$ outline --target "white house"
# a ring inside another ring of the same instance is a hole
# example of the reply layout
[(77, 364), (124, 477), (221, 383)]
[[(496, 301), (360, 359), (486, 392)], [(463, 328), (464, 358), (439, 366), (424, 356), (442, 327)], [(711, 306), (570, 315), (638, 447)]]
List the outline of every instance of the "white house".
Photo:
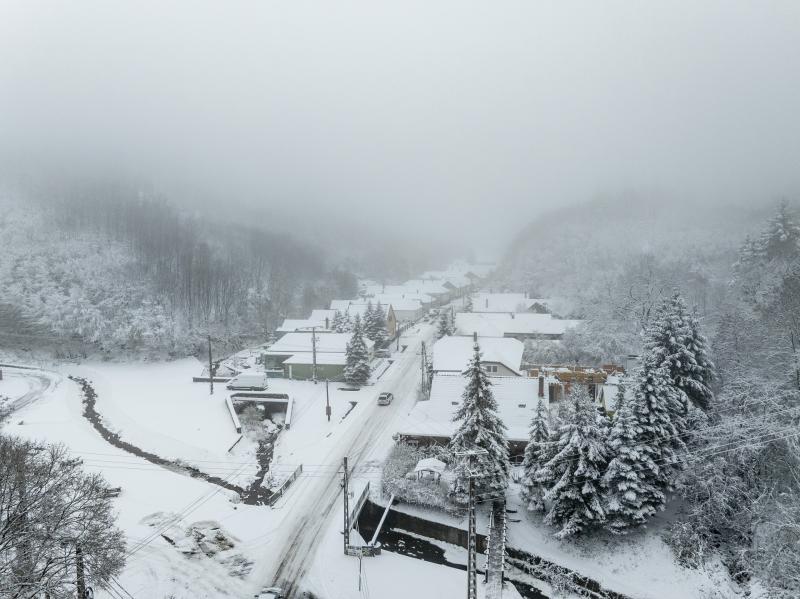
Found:
[[(328, 378), (335, 381), (341, 377), (345, 362), (346, 347), (352, 336), (350, 333), (334, 333), (316, 334), (313, 341), (311, 332), (289, 332), (262, 352), (262, 359), (266, 370), (282, 369), (286, 378), (308, 379), (314, 375), (314, 365), (316, 361), (316, 374), (318, 379)], [(374, 347), (374, 343), (368, 339), (363, 338), (371, 358)]]
[[(482, 355), (481, 362), (484, 369), (490, 376), (521, 376), (520, 370), (524, 348), (524, 344), (517, 339), (494, 337), (478, 338), (479, 347)], [(465, 371), (474, 354), (475, 341), (473, 336), (444, 336), (433, 345), (433, 373), (444, 373), (459, 374)]]
[[(468, 379), (462, 375), (448, 374), (435, 374), (433, 379), (429, 401), (418, 402), (401, 425), (397, 435), (404, 440), (425, 444), (437, 443), (444, 445), (450, 440), (458, 425), (452, 418), (462, 402), (462, 397)], [(507, 429), (506, 433), (512, 456), (521, 456), (528, 441), (530, 424), (540, 398), (549, 408), (546, 384), (543, 397), (539, 395), (539, 381), (533, 378), (517, 377), (496, 377), (491, 379), (492, 383), (491, 389), (498, 406), (498, 413)]]
[(281, 325), (276, 330), (276, 334), (281, 335), (292, 332), (309, 331), (314, 327), (318, 333), (331, 332), (332, 320), (328, 318), (318, 319), (312, 318), (305, 319), (285, 319)]
[(581, 324), (581, 320), (565, 320), (553, 318), (551, 314), (521, 313), (456, 313), (456, 332), (465, 335), (476, 333), (481, 337), (512, 337), (520, 340), (531, 339), (543, 339), (556, 340), (561, 339), (567, 330)]
[(491, 312), (520, 313), (532, 311), (532, 308), (537, 305), (543, 306), (547, 306), (547, 300), (528, 297), (527, 293), (501, 293), (479, 292), (472, 294), (473, 312)]
[(417, 320), (424, 315), (425, 309), (420, 301), (416, 299), (385, 295), (375, 295), (372, 303), (379, 302), (384, 305), (391, 307), (398, 322), (412, 322)]

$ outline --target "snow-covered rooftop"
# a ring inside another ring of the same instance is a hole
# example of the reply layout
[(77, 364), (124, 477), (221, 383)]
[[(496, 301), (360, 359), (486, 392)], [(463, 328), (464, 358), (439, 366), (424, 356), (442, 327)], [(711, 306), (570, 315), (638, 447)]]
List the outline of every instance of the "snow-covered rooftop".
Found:
[[(361, 300), (331, 300), (331, 309), (354, 317), (357, 314), (363, 316), (368, 306), (368, 302)], [(385, 313), (388, 309), (388, 306), (381, 301), (381, 307)], [(375, 307), (379, 303), (370, 299), (369, 302)]]
[[(458, 372), (463, 372), (466, 368), (474, 353), (474, 342), (472, 336), (446, 336), (438, 340), (433, 347), (433, 368), (435, 372), (447, 371)], [(525, 344), (513, 338), (491, 337), (485, 337), (478, 340), (483, 362), (491, 362), (500, 363), (515, 372), (519, 372)]]
[[(278, 355), (293, 354), (313, 351), (312, 345), (311, 332), (289, 332), (267, 349), (266, 354)], [(316, 349), (317, 353), (344, 353), (347, 345), (352, 336), (350, 333), (327, 333), (323, 334), (317, 334)], [(364, 338), (364, 342), (370, 349), (374, 344), (371, 340)]]
[(420, 310), (422, 306), (421, 302), (417, 299), (408, 299), (398, 296), (382, 295), (377, 295), (373, 298), (373, 303), (380, 302), (383, 306), (390, 305), (392, 306), (393, 310), (412, 311)]
[[(316, 361), (316, 365), (346, 365), (346, 357), (344, 353), (337, 353), (317, 352)], [(309, 352), (302, 352), (293, 355), (287, 359), (283, 361), (283, 364), (290, 365), (310, 365), (314, 363), (313, 353)]]
[(318, 320), (324, 321), (327, 317), (329, 320), (329, 322), (332, 321), (335, 315), (335, 310), (325, 309), (316, 309), (311, 312), (309, 319), (312, 320)]
[[(450, 437), (458, 426), (452, 419), (462, 401), (462, 397), (467, 381), (467, 377), (451, 374), (435, 374), (433, 380), (429, 401), (419, 401), (412, 410), (402, 426), (399, 434)], [(530, 422), (535, 412), (538, 400), (538, 380), (533, 378), (513, 377), (495, 377), (490, 379), (492, 384), (491, 388), (499, 409), (499, 416), (507, 428), (507, 438), (511, 440), (523, 441), (528, 439)], [(547, 396), (542, 400), (547, 404)]]
[(456, 313), (456, 329), (458, 333), (468, 335), (477, 332), (480, 337), (499, 337), (515, 335), (561, 335), (567, 330), (582, 323), (578, 320), (567, 320), (555, 319), (549, 314), (523, 313), (519, 314), (501, 313), (472, 313)]
[(548, 301), (544, 299), (529, 298), (525, 293), (495, 293), (479, 292), (472, 295), (473, 307), (473, 312), (526, 312), (536, 303), (545, 305)]
[(423, 293), (431, 295), (440, 295), (449, 293), (449, 289), (446, 288), (443, 281), (418, 279), (414, 279), (406, 282), (403, 286), (410, 291), (418, 293)]
[[(322, 329), (326, 329), (326, 323), (324, 318), (320, 319), (308, 318), (310, 319), (285, 319), (281, 325), (276, 331), (280, 333), (286, 333), (293, 332), (308, 328), (315, 327)], [(330, 326), (330, 318), (327, 325)]]

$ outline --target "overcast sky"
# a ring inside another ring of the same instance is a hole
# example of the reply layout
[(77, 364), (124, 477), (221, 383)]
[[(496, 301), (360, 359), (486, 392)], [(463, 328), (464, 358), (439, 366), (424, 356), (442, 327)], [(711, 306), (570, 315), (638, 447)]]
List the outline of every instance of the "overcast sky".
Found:
[(757, 201), (800, 191), (800, 2), (751, 1), (623, 2), (412, 0), (245, 2), (96, 1), (45, 2), (0, 0), (0, 152), (5, 160), (27, 161), (36, 155), (66, 165), (132, 173), (179, 197), (218, 202), (227, 209), (240, 203), (266, 207), (278, 222), (299, 212), (316, 221), (352, 212), (362, 221), (377, 219), (423, 232), (440, 229), (459, 237), (474, 237), (484, 230), (496, 241), (513, 232), (540, 210), (622, 190), (656, 190), (660, 196)]

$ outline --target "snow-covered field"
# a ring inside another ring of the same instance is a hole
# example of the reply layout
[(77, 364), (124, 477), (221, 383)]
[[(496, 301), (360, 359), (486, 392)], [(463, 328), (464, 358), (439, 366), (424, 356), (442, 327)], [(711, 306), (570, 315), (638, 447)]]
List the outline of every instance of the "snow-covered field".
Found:
[[(243, 440), (230, 455), (227, 450), (237, 438), (224, 404), (225, 388), (219, 384), (213, 397), (208, 395), (208, 386), (190, 381), (203, 367), (194, 359), (164, 363), (64, 365), (57, 371), (33, 371), (5, 384), (6, 393), (21, 396), (38, 389), (35, 400), (16, 411), (4, 424), (4, 432), (64, 445), (84, 460), (87, 469), (101, 472), (112, 486), (120, 486), (123, 492), (114, 500), (130, 556), (119, 581), (135, 597), (244, 597), (265, 580), (257, 579), (258, 572), (272, 570), (294, 525), (293, 512), (306, 506), (302, 499), (324, 479), (336, 478), (337, 465), (329, 459), (336, 446), (353, 441), (374, 415), (394, 414), (404, 403), (377, 410), (374, 399), (383, 388), (379, 385), (346, 392), (336, 384), (329, 385), (332, 419), (325, 418), (325, 383), (270, 379), (270, 391), (289, 393), (296, 401), (291, 429), (282, 431), (277, 440), (273, 462), (278, 472), (303, 462), (304, 474), (273, 507), (243, 505), (229, 492), (211, 484), (154, 465), (108, 444), (83, 416), (81, 388), (66, 375), (89, 378), (98, 394), (96, 406), (106, 426), (134, 445), (164, 457), (184, 460), (211, 474), (242, 483), (256, 468), (251, 446)], [(389, 554), (371, 560), (373, 597), (394, 597), (397, 590), (389, 573), (406, 567), (425, 573), (414, 595), (420, 599), (440, 597), (439, 583), (463, 589), (463, 573)], [(314, 571), (328, 572), (327, 564), (340, 562), (328, 585), (336, 593), (322, 597), (360, 597), (356, 586), (337, 582), (340, 574), (357, 566), (357, 559), (343, 557), (339, 545), (335, 550), (316, 553)], [(392, 443), (389, 432), (375, 445), (361, 448), (366, 457), (380, 457)], [(193, 540), (191, 534), (209, 534), (217, 528), (226, 540), (223, 547)], [(375, 477), (368, 462), (354, 474), (354, 488)], [(384, 386), (399, 384), (397, 362), (381, 376)], [(257, 562), (248, 581), (231, 575), (249, 562)], [(330, 534), (341, 539), (339, 518), (332, 518)], [(97, 597), (113, 596), (98, 589)], [(414, 387), (410, 380), (403, 389)]]

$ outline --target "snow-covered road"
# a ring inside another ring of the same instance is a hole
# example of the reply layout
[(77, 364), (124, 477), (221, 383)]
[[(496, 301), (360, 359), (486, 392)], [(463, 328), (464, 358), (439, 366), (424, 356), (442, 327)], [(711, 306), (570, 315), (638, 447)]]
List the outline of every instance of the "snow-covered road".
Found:
[(54, 386), (56, 385), (61, 378), (58, 374), (47, 371), (24, 367), (7, 365), (2, 366), (4, 380), (7, 382), (17, 382), (21, 385), (27, 386), (27, 391), (16, 397), (12, 397), (9, 407), (12, 412), (29, 405), (39, 399)]
[[(422, 341), (430, 345), (435, 329), (432, 325), (421, 324), (408, 331), (401, 342), (409, 345), (374, 388), (372, 399), (365, 405), (359, 404), (350, 417), (357, 420), (344, 430), (333, 451), (329, 454), (325, 463), (317, 466), (315, 475), (303, 477), (296, 485), (285, 505), (289, 511), (275, 535), (282, 548), (276, 560), (274, 549), (262, 559), (252, 578), (263, 586), (277, 585), (284, 588), (287, 597), (297, 597), (303, 588), (304, 580), (310, 573), (323, 533), (333, 518), (342, 518), (339, 500), (341, 492), (339, 468), (345, 455), (349, 458), (350, 467), (355, 471), (368, 462), (371, 456), (382, 457), (399, 423), (415, 405), (420, 377), (420, 348)], [(396, 397), (390, 406), (377, 406), (377, 394), (389, 390)]]

